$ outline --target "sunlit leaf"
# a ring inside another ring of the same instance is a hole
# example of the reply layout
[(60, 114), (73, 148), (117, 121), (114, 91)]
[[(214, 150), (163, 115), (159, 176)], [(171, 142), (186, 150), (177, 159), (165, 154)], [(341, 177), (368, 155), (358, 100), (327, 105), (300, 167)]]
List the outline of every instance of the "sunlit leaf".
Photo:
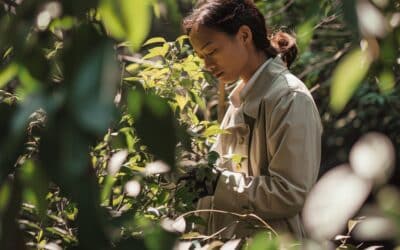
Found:
[[(24, 67), (20, 67), (20, 69), (18, 73), (18, 76), (22, 84), (22, 90), (25, 96), (26, 95), (30, 94), (40, 89), (41, 86), (39, 81), (32, 76), (28, 70)], [(21, 90), (19, 93), (21, 94)]]
[(355, 49), (345, 56), (336, 68), (333, 73), (331, 89), (331, 94), (330, 107), (336, 112), (340, 112), (345, 106), (350, 99), (357, 88), (366, 75), (371, 64), (371, 60), (367, 52), (363, 51), (359, 49)]
[(379, 75), (378, 85), (380, 90), (382, 94), (390, 93), (393, 89), (395, 85), (395, 78), (392, 71), (386, 70)]
[(127, 38), (132, 44), (133, 50), (139, 49), (142, 43), (145, 39), (150, 29), (151, 21), (151, 2), (153, 1), (147, 0), (136, 1), (126, 0), (121, 0), (121, 10), (124, 21), (126, 26)]
[(229, 133), (226, 130), (222, 129), (221, 129), (219, 125), (215, 124), (216, 125), (209, 126), (203, 133), (204, 136), (207, 137), (220, 134), (225, 133)]
[(268, 250), (278, 250), (279, 248), (279, 244), (277, 240), (278, 239), (272, 239), (267, 232), (261, 232), (257, 234), (251, 239), (248, 249), (249, 250), (257, 250), (261, 249)]
[(156, 43), (164, 43), (168, 42), (164, 39), (166, 38), (160, 37), (154, 37), (149, 39), (142, 45), (144, 46)]
[(9, 65), (0, 72), (0, 88), (1, 88), (11, 80), (15, 77), (18, 71), (18, 65), (14, 63)]
[(297, 36), (297, 40), (300, 51), (305, 51), (308, 47), (312, 39), (314, 31), (313, 26), (314, 28), (315, 22), (315, 18), (310, 18), (310, 19), (303, 23), (298, 27), (296, 32)]
[(187, 96), (177, 95), (176, 94), (175, 100), (176, 98), (176, 102), (177, 102), (180, 109), (183, 110), (188, 101)]
[(124, 38), (126, 34), (126, 30), (124, 29), (123, 22), (121, 19), (121, 10), (120, 1), (118, 0), (117, 1), (111, 0), (101, 0), (99, 7), (99, 13), (104, 24), (106, 28), (114, 38), (118, 39), (122, 39)]
[(160, 46), (150, 49), (148, 54), (146, 54), (143, 58), (143, 59), (147, 59), (159, 56), (164, 57), (167, 53), (169, 49), (169, 47), (168, 43), (164, 43), (163, 46)]

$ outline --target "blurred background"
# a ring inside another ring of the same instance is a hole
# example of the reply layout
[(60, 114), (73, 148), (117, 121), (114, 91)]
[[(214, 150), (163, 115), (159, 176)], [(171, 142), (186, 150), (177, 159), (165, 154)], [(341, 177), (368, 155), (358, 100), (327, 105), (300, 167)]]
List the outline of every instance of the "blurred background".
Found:
[[(259, 235), (251, 241), (222, 241), (217, 238), (203, 236), (191, 231), (192, 223), (202, 224), (201, 219), (192, 213), (198, 193), (194, 184), (180, 181), (178, 175), (196, 167), (200, 176), (208, 175), (207, 169), (216, 160), (208, 155), (208, 149), (220, 132), (218, 120), (223, 115), (228, 93), (233, 86), (222, 86), (206, 72), (200, 59), (194, 55), (186, 36), (182, 35), (181, 22), (197, 2), (186, 0), (90, 0), (84, 1), (0, 0), (0, 249), (132, 249), (200, 249), (225, 248), (276, 249), (301, 247), (288, 236), (272, 238)], [(319, 109), (324, 128), (320, 179), (307, 200), (303, 215), (310, 238), (302, 247), (306, 249), (365, 249), (369, 247), (393, 249), (400, 244), (400, 174), (399, 170), (400, 120), (400, 2), (392, 0), (330, 0), (317, 2), (309, 0), (260, 0), (255, 2), (265, 17), (270, 32), (283, 30), (296, 36), (300, 54), (291, 69), (310, 89)]]

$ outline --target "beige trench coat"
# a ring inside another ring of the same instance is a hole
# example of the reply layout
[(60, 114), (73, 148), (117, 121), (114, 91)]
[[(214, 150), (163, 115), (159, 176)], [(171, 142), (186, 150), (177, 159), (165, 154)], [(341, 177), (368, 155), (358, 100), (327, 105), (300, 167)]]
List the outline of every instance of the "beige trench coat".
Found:
[[(298, 239), (304, 238), (305, 234), (301, 218), (301, 212), (306, 196), (317, 179), (320, 163), (322, 126), (317, 108), (307, 87), (297, 78), (289, 72), (281, 58), (277, 56), (265, 66), (250, 88), (240, 93), (241, 102), (239, 107), (229, 106), (221, 125), (229, 133), (219, 135), (212, 149), (218, 152), (221, 157), (217, 164), (220, 168), (224, 169), (218, 182), (214, 196), (208, 196), (199, 200), (198, 209), (212, 209), (228, 211), (242, 214), (249, 213), (254, 213), (264, 220), (278, 232), (288, 232)], [(235, 216), (217, 213), (199, 213), (209, 225), (202, 232), (208, 234), (214, 233), (224, 227), (228, 227), (219, 235), (224, 238), (241, 237), (249, 236), (255, 233), (262, 225), (255, 220), (248, 219), (242, 220)], [(254, 126), (250, 137), (250, 128), (245, 122), (245, 115), (254, 118)], [(232, 155), (243, 156), (240, 163), (237, 159), (232, 161)]]

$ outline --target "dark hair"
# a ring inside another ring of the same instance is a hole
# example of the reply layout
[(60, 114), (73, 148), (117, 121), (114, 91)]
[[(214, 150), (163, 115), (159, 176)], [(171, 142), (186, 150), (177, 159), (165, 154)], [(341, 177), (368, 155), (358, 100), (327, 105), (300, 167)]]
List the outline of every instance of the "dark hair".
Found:
[(200, 3), (193, 11), (192, 13), (183, 20), (183, 28), (188, 35), (194, 26), (194, 25), (198, 24), (224, 32), (230, 35), (235, 35), (242, 25), (246, 25), (251, 29), (253, 37), (253, 41), (256, 48), (265, 52), (268, 57), (274, 57), (279, 54), (288, 67), (292, 64), (296, 57), (298, 51), (295, 38), (287, 33), (281, 31), (268, 35), (264, 17), (251, 0), (207, 0)]

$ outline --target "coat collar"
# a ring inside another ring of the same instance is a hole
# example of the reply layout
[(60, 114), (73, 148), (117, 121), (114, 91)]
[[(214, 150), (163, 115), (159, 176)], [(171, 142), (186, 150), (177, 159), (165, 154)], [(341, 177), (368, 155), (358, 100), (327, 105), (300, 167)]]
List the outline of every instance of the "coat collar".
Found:
[(278, 55), (269, 62), (267, 64), (262, 70), (261, 72), (251, 84), (252, 85), (244, 86), (240, 94), (241, 103), (243, 106), (243, 111), (249, 116), (256, 119), (261, 101), (272, 85), (277, 76), (287, 69), (286, 64), (282, 60), (280, 56)]
[(265, 64), (259, 73), (250, 84), (245, 86), (240, 81), (229, 97), (231, 103), (221, 124), (223, 129), (228, 129), (246, 126), (244, 115), (245, 114), (255, 119), (257, 118), (260, 104), (262, 100), (272, 85), (276, 77), (288, 68), (279, 56), (277, 56)]

